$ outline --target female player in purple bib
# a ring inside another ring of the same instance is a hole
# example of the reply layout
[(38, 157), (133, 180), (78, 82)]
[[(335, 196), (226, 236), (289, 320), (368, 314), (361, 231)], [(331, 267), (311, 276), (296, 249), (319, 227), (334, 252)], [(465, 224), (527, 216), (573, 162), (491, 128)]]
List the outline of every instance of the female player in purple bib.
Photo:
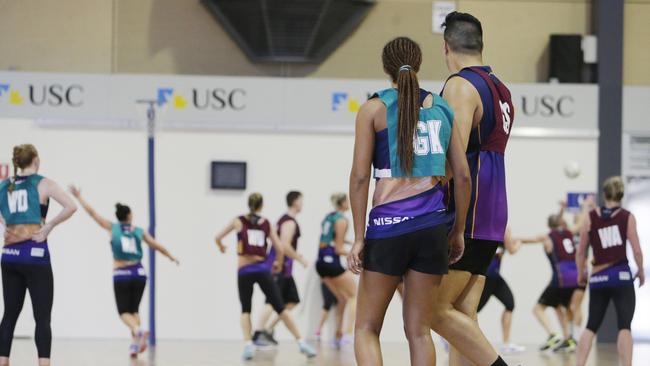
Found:
[(143, 241), (148, 245), (164, 255), (178, 265), (179, 261), (163, 246), (152, 236), (141, 228), (133, 225), (133, 217), (130, 207), (117, 203), (115, 213), (117, 222), (112, 222), (97, 213), (82, 196), (79, 188), (71, 186), (70, 191), (84, 209), (96, 223), (110, 234), (111, 238), (110, 243), (113, 256), (113, 285), (118, 314), (123, 322), (131, 331), (132, 342), (129, 348), (129, 352), (132, 358), (145, 351), (147, 347), (148, 332), (142, 331), (139, 310), (140, 303), (146, 286), (147, 278), (145, 270), (141, 263), (143, 254), (142, 245)]
[[(409, 344), (411, 365), (436, 365), (435, 352), (430, 333), (430, 325), (433, 320), (433, 309), (442, 276), (447, 273), (449, 260), (457, 260), (462, 253), (464, 224), (470, 187), (468, 166), (453, 125), (454, 117), (453, 112), (442, 98), (431, 93), (421, 102), (417, 73), (421, 65), (422, 55), (418, 44), (406, 37), (399, 37), (387, 43), (382, 52), (383, 69), (392, 81), (392, 87), (377, 93), (362, 106), (357, 116), (353, 165), (350, 177), (350, 195), (354, 222), (355, 242), (349, 257), (351, 270), (360, 275), (355, 333), (355, 352), (358, 365), (382, 365), (382, 359), (379, 336), (386, 310), (400, 281), (404, 276), (404, 296), (403, 307), (404, 327)], [(457, 226), (451, 231), (449, 245), (447, 234), (448, 215), (444, 201), (443, 181), (447, 173), (446, 165), (448, 159), (457, 183)], [(366, 222), (366, 215), (371, 166), (376, 180), (372, 209)]]
[[(13, 154), (14, 176), (0, 183), (0, 217), (5, 227), (4, 245), (1, 262), (4, 305), (4, 313), (0, 327), (0, 365), (8, 366), (15, 326), (22, 309), (26, 293), (29, 290), (36, 325), (35, 340), (40, 366), (49, 366), (52, 336), (50, 323), (53, 300), (53, 276), (47, 238), (52, 229), (70, 217), (76, 210), (76, 206), (71, 198), (53, 181), (38, 175), (40, 159), (34, 145), (27, 144), (14, 147)], [(50, 197), (63, 207), (62, 211), (50, 221), (46, 220)]]
[[(249, 213), (236, 218), (216, 235), (216, 243), (222, 253), (226, 252), (226, 248), (222, 241), (231, 232), (236, 231), (238, 242), (238, 283), (239, 297), (242, 309), (241, 322), (242, 331), (246, 342), (243, 354), (244, 359), (249, 360), (254, 357), (255, 349), (252, 340), (252, 330), (251, 317), (253, 288), (256, 282), (275, 311), (298, 342), (300, 352), (311, 358), (316, 356), (315, 350), (303, 340), (297, 327), (290, 313), (286, 308), (279, 289), (273, 279), (272, 272), (278, 273), (282, 268), (284, 259), (284, 249), (278, 236), (267, 219), (260, 216), (263, 205), (263, 196), (258, 193), (252, 193), (248, 199)], [(272, 262), (267, 260), (269, 240), (276, 251), (276, 258)]]
[(579, 341), (577, 356), (577, 366), (585, 366), (594, 337), (600, 326), (610, 301), (614, 302), (618, 323), (618, 347), (619, 365), (624, 366), (632, 366), (633, 341), (630, 329), (635, 309), (636, 299), (633, 276), (629, 267), (626, 251), (628, 240), (631, 245), (638, 270), (639, 286), (643, 286), (645, 281), (642, 252), (636, 226), (635, 215), (620, 207), (624, 192), (624, 185), (620, 176), (607, 178), (603, 185), (605, 206), (592, 210), (581, 231), (576, 260), (580, 276), (579, 281), (582, 285), (587, 283), (586, 272), (587, 250), (590, 245), (593, 252), (592, 271), (589, 281), (590, 292), (588, 324)]

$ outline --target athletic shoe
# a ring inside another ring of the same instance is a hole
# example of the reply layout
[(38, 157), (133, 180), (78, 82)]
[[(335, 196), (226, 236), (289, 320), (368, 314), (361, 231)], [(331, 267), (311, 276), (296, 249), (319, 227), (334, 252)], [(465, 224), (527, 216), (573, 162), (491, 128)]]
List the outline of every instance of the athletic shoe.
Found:
[(272, 331), (270, 332), (266, 331), (262, 331), (262, 335), (266, 340), (272, 344), (272, 345), (277, 346), (278, 344), (277, 340), (274, 337), (274, 332)]
[(541, 346), (539, 350), (542, 351), (547, 351), (552, 350), (556, 347), (562, 342), (562, 338), (558, 335), (557, 334), (553, 334), (548, 337), (548, 338), (546, 342)]
[(138, 332), (139, 344), (139, 353), (143, 353), (148, 347), (148, 343), (149, 333), (148, 331), (142, 331), (142, 330)]
[(268, 347), (273, 345), (270, 341), (265, 335), (263, 331), (255, 331), (253, 335), (252, 341), (255, 346), (260, 347)]
[(511, 354), (516, 354), (524, 352), (526, 349), (526, 347), (522, 346), (512, 343), (508, 343), (500, 346), (500, 351), (501, 353), (506, 355)]
[(314, 348), (304, 341), (300, 341), (299, 344), (299, 348), (300, 352), (306, 356), (308, 358), (312, 358), (316, 356), (317, 354)]
[(139, 345), (138, 343), (132, 343), (129, 347), (129, 353), (131, 358), (137, 358), (139, 351), (140, 346)]
[(564, 340), (564, 342), (563, 342), (553, 349), (554, 352), (563, 353), (572, 353), (576, 351), (577, 345), (576, 341), (572, 338), (571, 338)]
[(255, 349), (253, 344), (246, 344), (243, 351), (242, 358), (245, 360), (252, 360), (255, 354)]

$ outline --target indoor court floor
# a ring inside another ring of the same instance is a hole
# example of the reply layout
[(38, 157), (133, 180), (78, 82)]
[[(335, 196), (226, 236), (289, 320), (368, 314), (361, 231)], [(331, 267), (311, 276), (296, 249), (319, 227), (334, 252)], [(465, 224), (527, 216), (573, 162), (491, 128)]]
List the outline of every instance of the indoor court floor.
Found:
[[(253, 361), (245, 362), (240, 359), (242, 342), (174, 341), (160, 341), (156, 350), (142, 355), (138, 361), (131, 361), (126, 354), (128, 343), (124, 340), (59, 340), (53, 342), (53, 365), (70, 366), (224, 366), (248, 365), (253, 366), (301, 366), (305, 365), (350, 366), (355, 365), (352, 345), (345, 346), (341, 351), (336, 351), (322, 344), (319, 350), (321, 354), (315, 359), (309, 361), (297, 352), (295, 345), (290, 341), (282, 342), (277, 349), (259, 352)], [(528, 351), (522, 354), (504, 358), (510, 366), (575, 366), (575, 355), (540, 354), (535, 347), (529, 346)], [(16, 339), (12, 351), (12, 365), (35, 365), (35, 353), (34, 344), (31, 339)], [(408, 349), (406, 343), (383, 343), (384, 362), (385, 366), (401, 366), (408, 365)], [(597, 346), (592, 353), (588, 366), (617, 366), (615, 345)], [(634, 354), (634, 366), (648, 365), (650, 358), (650, 344), (636, 344)], [(446, 365), (446, 356), (439, 351), (438, 365)]]

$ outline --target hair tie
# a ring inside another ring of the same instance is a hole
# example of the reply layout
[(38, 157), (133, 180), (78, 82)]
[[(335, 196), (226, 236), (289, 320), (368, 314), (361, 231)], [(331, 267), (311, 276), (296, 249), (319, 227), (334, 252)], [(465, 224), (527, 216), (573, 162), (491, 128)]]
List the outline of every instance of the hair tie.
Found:
[(399, 72), (406, 71), (411, 71), (413, 69), (411, 65), (406, 64), (401, 66), (400, 65)]

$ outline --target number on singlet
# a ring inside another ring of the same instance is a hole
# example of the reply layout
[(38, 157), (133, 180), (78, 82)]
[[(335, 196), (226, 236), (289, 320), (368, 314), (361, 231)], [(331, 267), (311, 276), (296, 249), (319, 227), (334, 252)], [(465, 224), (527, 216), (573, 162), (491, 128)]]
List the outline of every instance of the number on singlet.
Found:
[(566, 238), (562, 240), (562, 242), (563, 246), (566, 252), (566, 253), (571, 254), (574, 252), (574, 245), (572, 240), (568, 238)]
[(500, 100), (499, 102), (503, 118), (503, 128), (505, 133), (509, 135), (511, 122), (510, 117), (510, 105), (507, 103), (502, 103)]
[(134, 237), (121, 236), (121, 240), (122, 248), (123, 253), (130, 254), (137, 254), (136, 241)]
[(252, 229), (248, 229), (247, 231), (248, 243), (250, 246), (263, 247), (264, 247), (266, 243), (266, 239), (264, 231), (260, 230)]
[(445, 154), (444, 150), (440, 141), (439, 135), (442, 122), (439, 120), (429, 120), (425, 122), (419, 120), (417, 127), (417, 132), (414, 138), (414, 153), (419, 156), (429, 155), (429, 153), (434, 154)]
[(11, 214), (27, 212), (28, 208), (28, 196), (27, 191), (23, 189), (24, 190), (18, 190), (11, 192), (7, 192), (8, 198), (8, 202), (9, 210)]

